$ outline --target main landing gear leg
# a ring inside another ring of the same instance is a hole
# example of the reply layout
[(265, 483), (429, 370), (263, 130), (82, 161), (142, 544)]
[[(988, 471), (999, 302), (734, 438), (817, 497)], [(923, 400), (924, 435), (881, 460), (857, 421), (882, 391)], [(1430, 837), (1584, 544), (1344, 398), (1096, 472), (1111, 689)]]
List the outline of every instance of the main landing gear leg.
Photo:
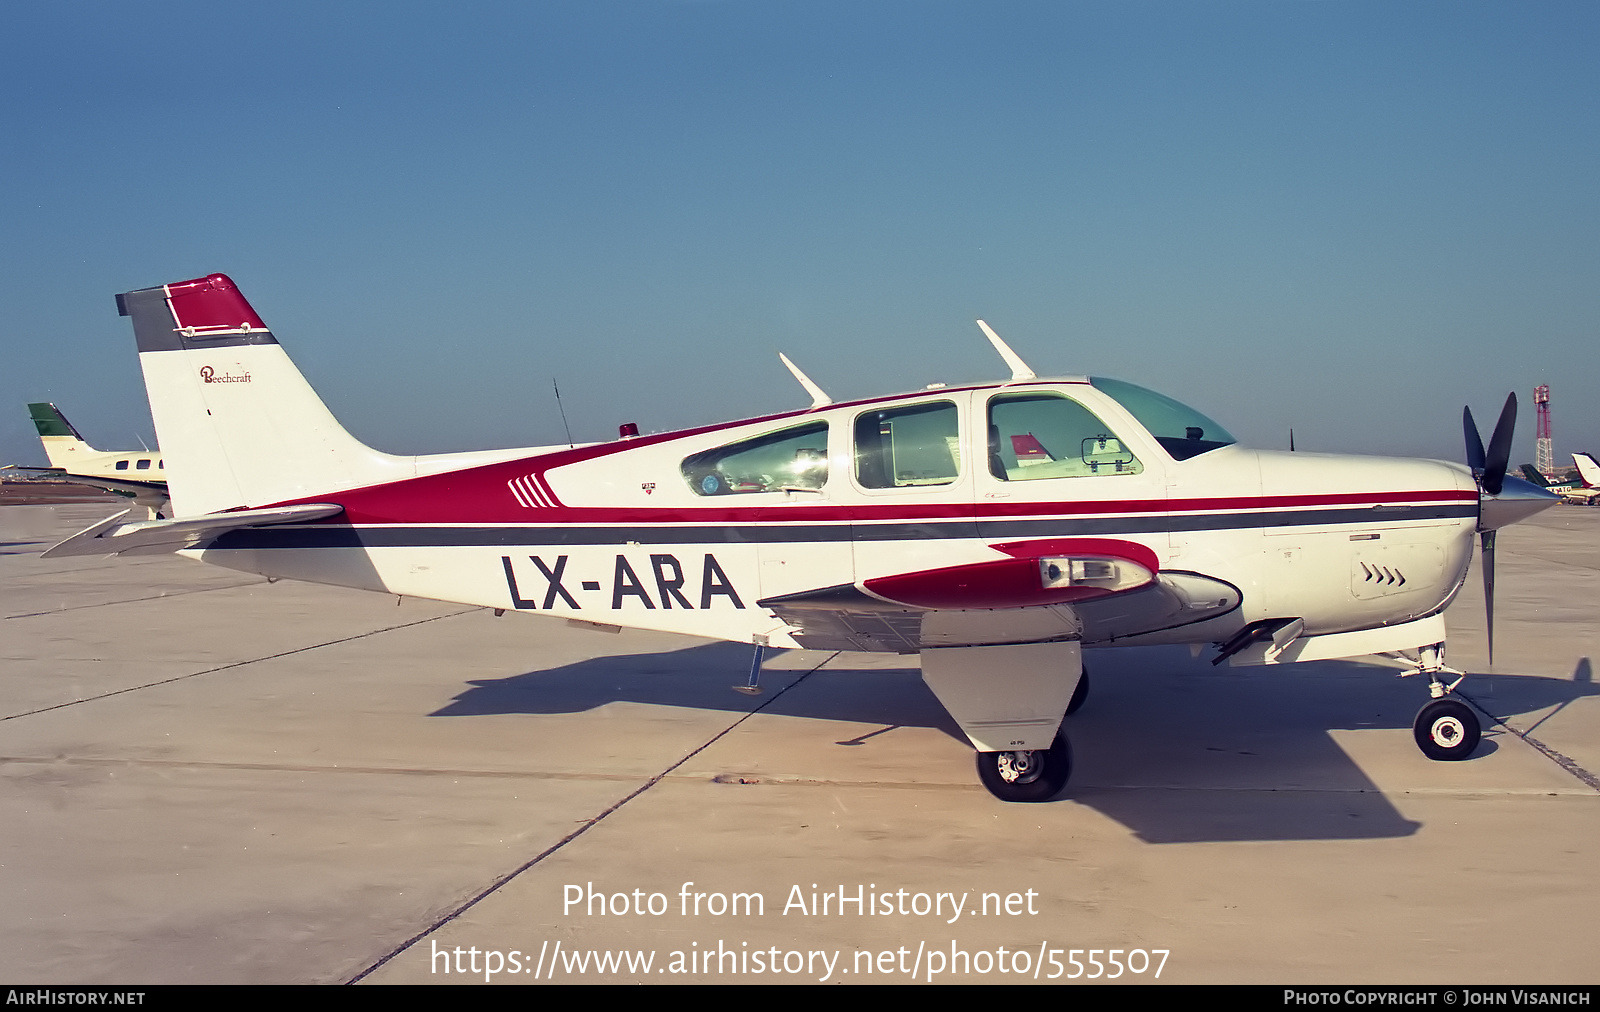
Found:
[(1060, 726), (1074, 698), (1081, 704), (1081, 652), (1076, 641), (1042, 643), (924, 649), (921, 654), (923, 679), (977, 749), (976, 764), (980, 781), (996, 797), (1007, 802), (1042, 802), (1060, 793), (1071, 773), (1072, 753)]
[[(1413, 725), (1414, 738), (1420, 750), (1429, 758), (1439, 761), (1456, 761), (1468, 759), (1479, 743), (1482, 731), (1477, 715), (1470, 705), (1450, 695), (1465, 677), (1464, 673), (1443, 665), (1444, 643), (1437, 643), (1419, 649), (1417, 669), (1402, 673), (1408, 675), (1423, 673), (1429, 675), (1429, 692), (1433, 699), (1418, 712)], [(1456, 676), (1447, 685), (1443, 676)]]

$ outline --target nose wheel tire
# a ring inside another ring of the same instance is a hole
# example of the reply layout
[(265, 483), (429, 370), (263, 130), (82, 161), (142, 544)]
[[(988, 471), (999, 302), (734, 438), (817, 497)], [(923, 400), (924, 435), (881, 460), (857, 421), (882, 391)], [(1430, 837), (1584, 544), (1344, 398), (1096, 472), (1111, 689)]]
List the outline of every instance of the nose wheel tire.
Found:
[(1066, 738), (1059, 730), (1049, 750), (977, 752), (976, 763), (980, 780), (993, 795), (1003, 801), (1027, 803), (1048, 801), (1059, 793), (1065, 785), (1071, 773), (1071, 750)]
[(1431, 759), (1441, 761), (1456, 761), (1468, 758), (1480, 742), (1480, 723), (1472, 708), (1459, 700), (1446, 698), (1430, 702), (1419, 711), (1413, 726), (1415, 740), (1423, 753)]

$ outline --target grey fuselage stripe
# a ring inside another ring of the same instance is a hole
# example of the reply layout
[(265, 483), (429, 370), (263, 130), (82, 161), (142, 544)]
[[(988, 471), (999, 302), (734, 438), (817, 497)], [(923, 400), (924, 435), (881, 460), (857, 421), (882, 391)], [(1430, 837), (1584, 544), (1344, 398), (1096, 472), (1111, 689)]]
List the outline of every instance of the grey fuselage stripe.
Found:
[(944, 520), (915, 523), (873, 523), (661, 526), (379, 526), (295, 525), (243, 529), (227, 532), (209, 546), (215, 549), (576, 546), (593, 545), (750, 544), (1070, 537), (1074, 536), (1259, 529), (1348, 524), (1395, 526), (1412, 522), (1475, 518), (1477, 503), (1411, 507), (1402, 518), (1389, 514), (1376, 517), (1371, 507), (1293, 512), (1272, 511), (1228, 514), (1007, 520)]

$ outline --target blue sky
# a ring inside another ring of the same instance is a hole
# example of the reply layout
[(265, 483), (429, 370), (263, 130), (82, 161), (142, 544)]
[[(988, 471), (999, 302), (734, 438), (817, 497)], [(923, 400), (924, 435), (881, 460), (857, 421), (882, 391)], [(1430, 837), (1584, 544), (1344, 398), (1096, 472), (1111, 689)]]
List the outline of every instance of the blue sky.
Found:
[(350, 431), (389, 452), (424, 452), (563, 441), (550, 383), (557, 378), (576, 439), (608, 439), (628, 419), (650, 432), (807, 404), (775, 356), (783, 349), (838, 399), (1005, 374), (972, 321), (984, 317), (1042, 374), (1085, 373), (1123, 377), (1191, 402), (1255, 446), (1284, 446), (1291, 426), (1302, 449), (1461, 457), (1460, 406), (1469, 402), (1487, 427), (1510, 389), (1524, 402), (1514, 460), (1532, 460), (1532, 386), (1551, 384), (1558, 452), (1600, 448), (1600, 196), (1600, 7), (1580, 2), (902, 2), (672, 2), (587, 0), (581, 3), (61, 3), (5, 6), (0, 20), (0, 461), (43, 462), (23, 404), (51, 399), (102, 449), (153, 440), (129, 326), (113, 312), (112, 293), (218, 272), (230, 273)]

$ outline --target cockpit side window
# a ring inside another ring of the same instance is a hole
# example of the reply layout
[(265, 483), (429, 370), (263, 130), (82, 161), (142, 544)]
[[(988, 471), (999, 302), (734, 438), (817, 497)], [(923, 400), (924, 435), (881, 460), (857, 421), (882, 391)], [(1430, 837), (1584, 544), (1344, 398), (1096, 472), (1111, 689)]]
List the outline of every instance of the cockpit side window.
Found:
[(694, 454), (683, 461), (682, 474), (696, 494), (706, 496), (782, 491), (788, 489), (821, 490), (828, 477), (828, 426), (826, 422), (815, 422)]
[(856, 477), (864, 488), (888, 488), (943, 485), (955, 482), (960, 472), (959, 422), (957, 406), (947, 400), (905, 407), (867, 412), (857, 417), (854, 428)]
[(1002, 482), (1067, 477), (1137, 474), (1143, 471), (1141, 463), (1127, 446), (1093, 413), (1070, 398), (1048, 393), (1025, 393), (994, 396), (988, 406), (989, 472)]
[(1144, 426), (1168, 454), (1180, 461), (1235, 443), (1236, 439), (1218, 423), (1190, 407), (1166, 396), (1127, 382), (1091, 376), (1091, 384), (1117, 401)]

